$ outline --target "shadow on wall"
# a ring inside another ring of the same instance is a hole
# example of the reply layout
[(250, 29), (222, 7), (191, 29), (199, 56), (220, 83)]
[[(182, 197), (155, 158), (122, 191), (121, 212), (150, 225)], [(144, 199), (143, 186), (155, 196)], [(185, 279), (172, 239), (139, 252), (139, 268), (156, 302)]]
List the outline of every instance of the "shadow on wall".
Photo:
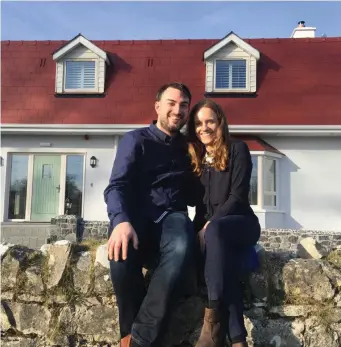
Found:
[(280, 205), (281, 210), (285, 211), (285, 217), (284, 224), (286, 229), (290, 229), (297, 230), (302, 229), (303, 226), (292, 217), (291, 212), (291, 193), (292, 189), (297, 189), (292, 184), (292, 174), (297, 172), (300, 168), (292, 161), (288, 157), (284, 157), (279, 161), (280, 163), (280, 194), (281, 198)]

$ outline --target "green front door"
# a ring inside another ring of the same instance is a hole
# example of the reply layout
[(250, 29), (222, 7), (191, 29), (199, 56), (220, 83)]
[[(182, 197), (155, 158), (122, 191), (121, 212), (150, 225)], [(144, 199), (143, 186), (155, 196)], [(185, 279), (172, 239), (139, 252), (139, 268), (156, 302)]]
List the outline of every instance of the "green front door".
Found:
[(54, 216), (58, 215), (59, 209), (60, 179), (60, 169), (61, 157), (58, 155), (34, 155), (33, 183), (32, 190), (31, 219), (31, 221), (44, 222), (49, 222)]

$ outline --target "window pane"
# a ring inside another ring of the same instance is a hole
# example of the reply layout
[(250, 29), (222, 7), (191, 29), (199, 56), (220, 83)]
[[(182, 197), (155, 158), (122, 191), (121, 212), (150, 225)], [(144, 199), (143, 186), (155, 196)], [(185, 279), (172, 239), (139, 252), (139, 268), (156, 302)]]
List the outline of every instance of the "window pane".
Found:
[(9, 198), (9, 202), (8, 219), (25, 219), (27, 189), (28, 162), (28, 155), (14, 154), (13, 156), (12, 154), (11, 173), (10, 187)]
[(65, 213), (73, 215), (81, 216), (82, 212), (83, 178), (83, 167), (84, 157), (81, 155), (67, 155), (66, 176), (65, 199)]
[(215, 84), (215, 88), (220, 89), (218, 88), (225, 89), (233, 89), (246, 88), (246, 60), (216, 60), (216, 69)]
[(252, 156), (252, 162), (253, 166), (251, 176), (250, 187), (249, 200), (251, 205), (257, 205), (258, 197), (258, 191), (257, 187), (258, 183), (258, 157), (256, 156)]
[(230, 81), (230, 66), (229, 61), (225, 60), (217, 60), (216, 63), (216, 83), (215, 88), (230, 88), (229, 79)]
[(269, 206), (276, 207), (276, 195), (268, 195), (264, 194), (264, 206)]
[(265, 157), (264, 160), (264, 191), (268, 191), (275, 192), (276, 190), (276, 161)]
[(242, 88), (246, 88), (246, 61), (244, 60), (239, 60), (241, 61), (236, 61), (232, 62), (231, 67), (232, 65), (232, 88), (237, 88), (235, 89)]
[(95, 73), (96, 61), (66, 61), (66, 74), (65, 89), (91, 89), (95, 88)]

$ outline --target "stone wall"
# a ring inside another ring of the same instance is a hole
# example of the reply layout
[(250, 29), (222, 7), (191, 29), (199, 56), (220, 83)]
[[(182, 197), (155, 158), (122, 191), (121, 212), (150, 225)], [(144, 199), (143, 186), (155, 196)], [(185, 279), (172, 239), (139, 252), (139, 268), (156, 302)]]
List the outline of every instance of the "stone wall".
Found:
[(341, 245), (341, 232), (327, 231), (305, 230), (272, 229), (262, 230), (260, 241), (260, 244), (268, 251), (272, 251), (276, 252), (281, 251), (291, 252), (295, 256), (297, 251), (297, 246), (302, 239), (308, 237), (312, 237), (321, 244), (329, 251), (337, 246)]
[[(279, 251), (288, 253), (293, 256), (296, 256), (297, 246), (301, 239), (307, 237), (312, 237), (317, 241), (318, 241), (329, 250), (336, 246), (341, 245), (341, 233), (330, 231), (302, 230), (274, 229), (266, 229), (261, 232), (260, 244), (268, 251)], [(82, 218), (74, 216), (59, 216), (56, 218), (52, 219), (51, 223), (55, 225), (54, 233), (51, 236), (51, 241), (58, 240), (66, 238), (71, 240), (75, 239), (80, 240), (94, 239), (103, 240), (107, 239), (108, 222), (100, 221), (84, 221)]]
[[(2, 347), (74, 347), (117, 346), (119, 339), (119, 331), (116, 301), (113, 294), (109, 274), (106, 246), (95, 240), (77, 244), (71, 244), (66, 240), (43, 246), (41, 251), (36, 251), (20, 246), (1, 246), (1, 270), (2, 274), (1, 291), (2, 302), (1, 311), (1, 323)], [(263, 255), (261, 268), (251, 276), (245, 291), (245, 320), (249, 336), (250, 347), (340, 347), (341, 340), (341, 250), (335, 250), (323, 259), (285, 259), (267, 251)], [(206, 295), (205, 288), (199, 286), (195, 295), (179, 303), (174, 308), (163, 347), (194, 346), (200, 332)]]
[(71, 215), (63, 215), (52, 219), (51, 224), (55, 226), (53, 233), (51, 233), (51, 241), (59, 240), (64, 239), (70, 239), (70, 241), (76, 240), (78, 241), (92, 239), (103, 240), (107, 239), (107, 235), (108, 227), (109, 223), (104, 221), (86, 221), (79, 217)]

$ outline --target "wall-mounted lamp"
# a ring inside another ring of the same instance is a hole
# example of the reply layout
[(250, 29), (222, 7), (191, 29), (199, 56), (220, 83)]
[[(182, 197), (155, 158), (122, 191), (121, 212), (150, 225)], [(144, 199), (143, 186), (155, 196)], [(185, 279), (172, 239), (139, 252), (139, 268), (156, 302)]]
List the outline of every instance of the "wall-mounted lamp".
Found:
[(95, 168), (97, 164), (97, 158), (94, 156), (93, 155), (90, 159), (90, 166), (93, 168)]

